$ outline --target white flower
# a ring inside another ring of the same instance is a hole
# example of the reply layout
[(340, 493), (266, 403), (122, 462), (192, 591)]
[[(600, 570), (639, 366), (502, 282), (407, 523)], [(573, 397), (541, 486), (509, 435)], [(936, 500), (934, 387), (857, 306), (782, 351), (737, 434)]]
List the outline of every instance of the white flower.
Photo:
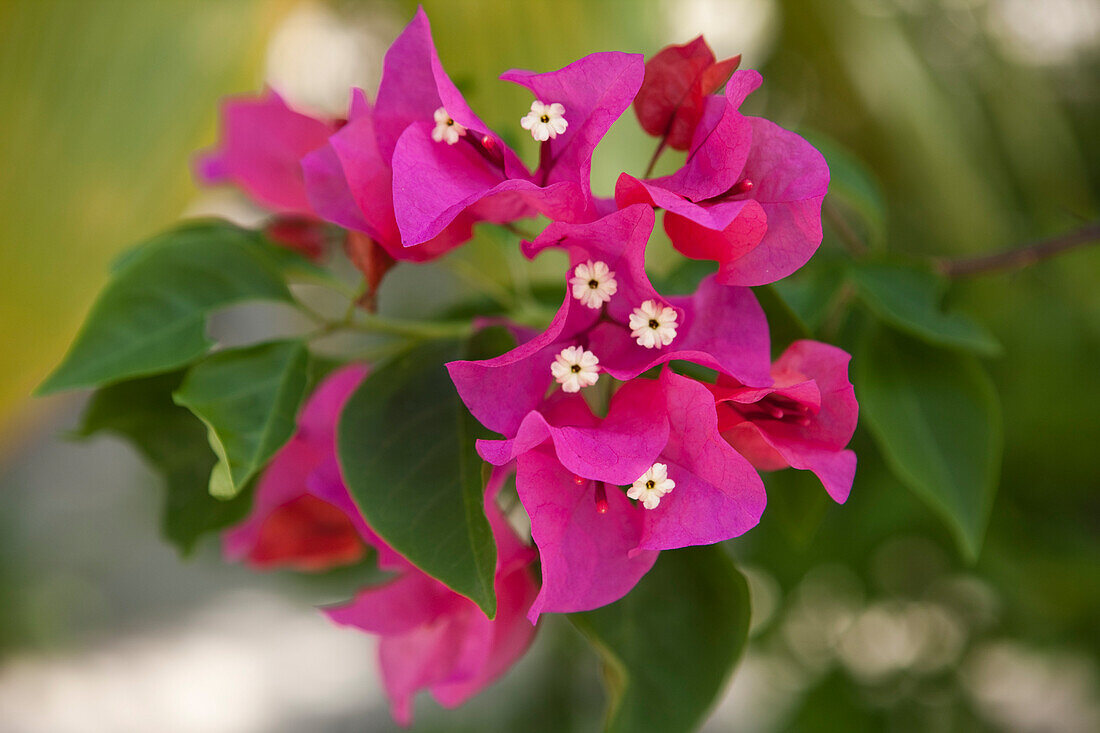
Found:
[(609, 270), (608, 266), (603, 261), (589, 262), (578, 264), (574, 271), (574, 276), (568, 281), (572, 286), (572, 295), (589, 308), (597, 309), (610, 300), (617, 291), (617, 283), (614, 272)]
[(452, 118), (450, 116), (444, 107), (439, 107), (434, 113), (434, 120), (436, 125), (432, 132), (432, 139), (436, 142), (441, 142), (445, 141), (448, 145), (453, 145), (457, 143), (460, 137), (466, 135), (466, 128)]
[(675, 487), (675, 482), (668, 478), (666, 464), (655, 463), (646, 473), (633, 482), (632, 486), (627, 491), (627, 496), (632, 499), (640, 501), (645, 509), (653, 509), (658, 506), (661, 498), (672, 491)]
[(577, 393), (582, 388), (595, 384), (599, 377), (598, 359), (595, 354), (579, 346), (573, 346), (565, 349), (556, 356), (554, 361), (550, 366), (552, 375), (566, 393)]
[(521, 126), (532, 133), (534, 139), (541, 142), (555, 138), (566, 131), (568, 124), (564, 116), (565, 110), (563, 104), (555, 103), (547, 105), (537, 100), (532, 103), (530, 112), (521, 119)]
[(677, 323), (677, 315), (675, 310), (668, 306), (662, 306), (653, 300), (647, 300), (639, 307), (634, 309), (629, 318), (629, 326), (632, 330), (631, 336), (635, 338), (638, 344), (646, 348), (659, 348), (670, 345), (676, 335)]

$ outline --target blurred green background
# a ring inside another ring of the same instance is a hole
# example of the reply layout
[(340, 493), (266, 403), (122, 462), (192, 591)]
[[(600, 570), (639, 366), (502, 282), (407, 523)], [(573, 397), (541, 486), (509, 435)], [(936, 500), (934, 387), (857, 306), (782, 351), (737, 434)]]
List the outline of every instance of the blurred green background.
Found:
[[(272, 84), (300, 107), (339, 114), (351, 84), (375, 89), (384, 50), (416, 8), (414, 3), (358, 0), (3, 0), (0, 11), (0, 474), (0, 731), (151, 730), (228, 731), (390, 729), (371, 670), (370, 641), (329, 628), (306, 605), (333, 592), (330, 587), (219, 566), (214, 543), (185, 565), (155, 538), (157, 485), (133, 455), (107, 439), (72, 446), (52, 436), (73, 425), (78, 397), (30, 401), (28, 393), (59, 359), (105, 277), (112, 256), (190, 212), (249, 213), (233, 193), (197, 191), (188, 168), (194, 151), (215, 142), (219, 99)], [(1005, 346), (1003, 357), (986, 361), (1001, 395), (1006, 439), (1001, 481), (984, 549), (976, 565), (963, 563), (941, 521), (887, 472), (863, 429), (855, 437), (861, 465), (849, 504), (829, 507), (797, 480), (777, 478), (763, 523), (732, 548), (753, 579), (754, 641), (710, 730), (961, 730), (1088, 731), (1100, 729), (1100, 466), (1100, 246), (1017, 271), (956, 283), (949, 302), (987, 325)], [(704, 32), (719, 56), (738, 53), (766, 79), (746, 108), (789, 127), (825, 133), (862, 159), (883, 188), (886, 248), (899, 254), (944, 256), (987, 253), (1077, 228), (1100, 215), (1100, 3), (1095, 0), (532, 0), (425, 2), (443, 63), (481, 115), (500, 131), (513, 128), (527, 93), (495, 79), (506, 68), (551, 69), (598, 49), (651, 53)], [(601, 700), (594, 659), (566, 624), (551, 624), (522, 668), (460, 712), (446, 717), (424, 704), (422, 720), (443, 730), (596, 730)], [(594, 187), (609, 193), (619, 170), (639, 173), (653, 148), (627, 112), (596, 156)], [(822, 256), (841, 251), (828, 234)]]

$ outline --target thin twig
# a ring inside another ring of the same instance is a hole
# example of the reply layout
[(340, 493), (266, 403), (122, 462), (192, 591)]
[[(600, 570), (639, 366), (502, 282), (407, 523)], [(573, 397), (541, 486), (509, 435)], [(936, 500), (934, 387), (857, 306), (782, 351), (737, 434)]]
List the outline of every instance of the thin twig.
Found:
[(648, 179), (650, 176), (660, 156), (663, 152), (667, 145), (667, 133), (661, 140), (658, 146), (654, 152), (643, 175), (643, 179)]
[(525, 240), (530, 241), (535, 239), (536, 235), (530, 233), (511, 222), (503, 222), (500, 226)]
[(866, 254), (869, 248), (859, 237), (833, 203), (826, 198), (823, 204), (822, 212), (842, 242), (852, 255), (859, 257)]
[(1035, 242), (1013, 249), (989, 255), (964, 258), (938, 258), (934, 263), (939, 272), (948, 277), (968, 277), (1021, 268), (1062, 253), (1100, 240), (1100, 220), (1071, 232)]
[(825, 340), (829, 342), (835, 341), (843, 324), (848, 311), (848, 307), (855, 296), (855, 287), (849, 282), (845, 282), (832, 298), (826, 306), (826, 314), (820, 326), (820, 333)]

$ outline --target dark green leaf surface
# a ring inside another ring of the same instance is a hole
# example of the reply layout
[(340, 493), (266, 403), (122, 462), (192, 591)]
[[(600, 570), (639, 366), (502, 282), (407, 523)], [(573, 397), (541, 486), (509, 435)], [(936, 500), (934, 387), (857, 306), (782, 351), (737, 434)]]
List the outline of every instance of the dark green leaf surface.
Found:
[(229, 498), (236, 495), (245, 485), (293, 435), (299, 406), (304, 398), (308, 375), (309, 355), (303, 343), (296, 341), (280, 341), (217, 353), (191, 368), (173, 397), (178, 404), (191, 410), (208, 428), (210, 444), (219, 460), (210, 477), (210, 493), (219, 498)]
[(870, 328), (865, 334), (853, 364), (856, 387), (862, 414), (894, 474), (947, 518), (967, 558), (975, 559), (980, 550), (999, 475), (1003, 439), (999, 400), (990, 378), (973, 358), (956, 352), (932, 348), (883, 328)]
[(606, 607), (569, 616), (575, 625), (588, 637), (601, 654), (609, 700), (605, 731), (609, 733), (677, 733), (697, 730), (727, 682), (745, 647), (749, 625), (750, 600), (746, 581), (720, 545), (663, 551), (654, 567), (626, 597)]
[(792, 470), (769, 471), (763, 474), (767, 493), (767, 506), (763, 521), (775, 523), (794, 546), (801, 548), (809, 545), (824, 518), (831, 502), (819, 479), (809, 471)]
[(463, 344), (453, 341), (423, 343), (373, 371), (353, 394), (344, 408), (338, 428), (338, 450), (343, 476), (370, 526), (389, 544), (425, 572), (477, 603), (490, 618), (495, 615), (494, 577), (496, 549), (483, 508), (482, 464), (473, 441), (483, 433), (461, 402), (443, 364), (465, 356)]
[(794, 341), (811, 337), (810, 331), (807, 326), (779, 293), (772, 284), (753, 288), (753, 291), (766, 315), (771, 338), (771, 350), (773, 358), (777, 357)]
[(852, 275), (861, 298), (876, 316), (893, 326), (934, 345), (968, 350), (984, 355), (998, 355), (1002, 347), (983, 326), (958, 313), (944, 314), (939, 305), (947, 283), (933, 273), (899, 265), (879, 263), (870, 263), (852, 266)]
[(116, 262), (111, 279), (94, 304), (62, 363), (37, 390), (40, 395), (67, 389), (104, 385), (125, 379), (172, 370), (188, 363), (205, 353), (212, 344), (205, 333), (208, 312), (238, 302), (261, 299), (292, 302), (280, 268), (283, 263), (259, 234), (222, 222), (191, 223), (150, 240)]
[(165, 536), (185, 554), (189, 553), (201, 536), (239, 521), (248, 511), (250, 500), (246, 492), (229, 501), (216, 500), (207, 492), (207, 480), (217, 460), (208, 444), (205, 425), (186, 409), (173, 403), (171, 395), (181, 382), (184, 373), (176, 372), (116, 384), (97, 390), (86, 408), (78, 435), (87, 436), (100, 432), (112, 432), (130, 441), (152, 467), (164, 476), (167, 491), (163, 510), (162, 529)]

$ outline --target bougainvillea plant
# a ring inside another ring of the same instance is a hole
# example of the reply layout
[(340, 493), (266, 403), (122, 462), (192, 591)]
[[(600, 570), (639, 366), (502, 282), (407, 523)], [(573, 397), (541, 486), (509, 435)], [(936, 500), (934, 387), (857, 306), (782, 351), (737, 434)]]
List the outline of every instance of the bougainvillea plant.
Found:
[[(458, 706), (504, 674), (526, 652), (546, 614), (566, 614), (604, 656), (610, 677), (609, 730), (691, 730), (701, 723), (744, 648), (749, 614), (746, 584), (732, 561), (737, 539), (762, 521), (775, 471), (805, 471), (836, 504), (848, 500), (857, 467), (851, 441), (859, 412), (846, 351), (810, 336), (836, 333), (856, 298), (868, 348), (854, 363), (869, 374), (865, 402), (877, 444), (900, 477), (945, 514), (971, 556), (979, 544), (989, 504), (969, 505), (960, 484), (991, 485), (996, 469), (957, 474), (949, 458), (936, 461), (935, 399), (971, 405), (979, 423), (992, 410), (987, 380), (964, 352), (988, 353), (998, 347), (974, 322), (938, 311), (940, 281), (934, 273), (868, 258), (821, 271), (840, 275), (771, 285), (803, 268), (823, 243), (822, 206), (828, 192), (844, 239), (858, 229), (874, 242), (875, 220), (861, 220), (857, 165), (846, 154), (740, 110), (764, 79), (734, 58), (718, 61), (702, 38), (654, 54), (594, 53), (553, 72), (507, 71), (500, 78), (531, 91), (503, 136), (477, 117), (440, 63), (422, 10), (390, 46), (375, 97), (353, 89), (346, 119), (319, 119), (291, 108), (274, 90), (224, 103), (219, 144), (196, 160), (201, 183), (235, 185), (269, 214), (258, 230), (212, 220), (188, 222), (119, 258), (69, 353), (40, 391), (95, 387), (82, 431), (112, 431), (129, 438), (168, 479), (164, 533), (186, 552), (207, 533), (219, 532), (226, 561), (309, 573), (367, 562), (377, 580), (322, 611), (334, 622), (379, 636), (380, 673), (397, 722), (410, 723), (415, 693), (425, 689), (444, 707)], [(518, 279), (428, 321), (404, 318), (387, 306), (383, 284), (395, 267), (413, 271), (487, 235), (502, 262), (512, 254), (562, 263), (554, 279), (536, 292)], [(285, 304), (317, 322), (307, 332), (244, 346), (219, 346), (207, 333), (211, 313), (256, 300)], [(597, 197), (590, 182), (593, 153), (630, 106), (657, 150), (642, 176), (621, 173), (610, 197)], [(945, 351), (941, 363), (954, 392), (928, 388), (933, 408), (909, 421), (909, 391), (943, 375), (908, 373), (905, 353), (919, 341)], [(659, 218), (679, 263), (657, 274), (647, 256)], [(954, 449), (996, 457), (997, 439), (980, 432)], [(305, 286), (335, 292), (338, 316), (304, 301)], [(533, 168), (505, 142), (529, 134), (538, 146)], [(665, 150), (683, 151), (683, 165), (664, 176), (651, 173)], [(366, 333), (369, 341), (331, 346), (333, 335)], [(844, 175), (830, 191), (830, 170), (820, 146)]]

